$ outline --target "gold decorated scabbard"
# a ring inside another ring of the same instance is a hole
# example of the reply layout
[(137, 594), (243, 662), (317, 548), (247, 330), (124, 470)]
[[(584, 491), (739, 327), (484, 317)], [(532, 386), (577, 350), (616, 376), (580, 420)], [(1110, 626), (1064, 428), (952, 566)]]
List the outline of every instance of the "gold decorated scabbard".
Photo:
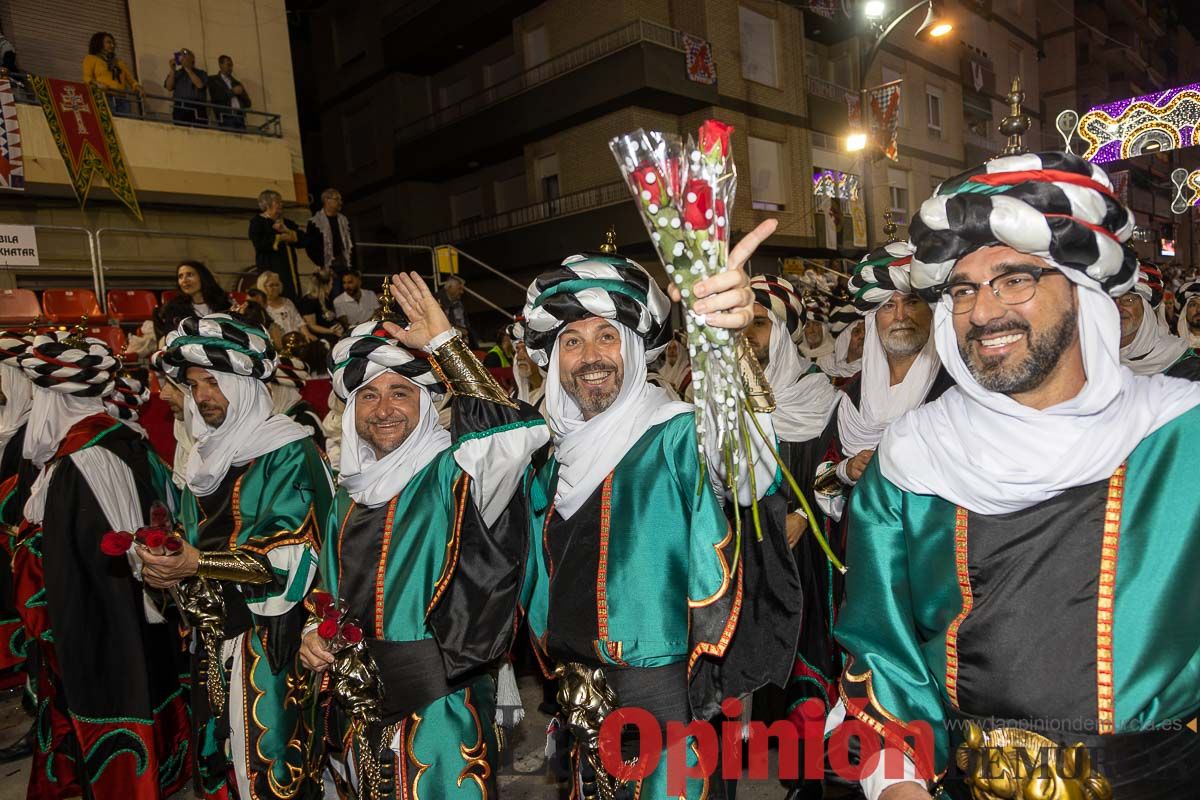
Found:
[(738, 366), (745, 393), (752, 410), (756, 413), (769, 413), (774, 411), (776, 407), (775, 399), (762, 367), (755, 356), (745, 335), (741, 335), (738, 340), (737, 349)]
[(511, 400), (488, 370), (478, 359), (461, 337), (456, 334), (433, 351), (431, 361), (434, 371), (453, 395), (471, 397), (484, 401), (495, 403), (517, 409), (517, 404)]
[(236, 549), (227, 551), (200, 551), (197, 575), (204, 578), (246, 584), (269, 584), (273, 579), (270, 573), (264, 565), (247, 553)]
[(1082, 743), (1066, 746), (1032, 731), (1019, 728), (998, 728), (985, 731), (974, 722), (968, 722), (965, 742), (956, 750), (956, 762), (963, 772), (973, 800), (1112, 800), (1113, 790), (1108, 780), (1092, 767), (1089, 751)]

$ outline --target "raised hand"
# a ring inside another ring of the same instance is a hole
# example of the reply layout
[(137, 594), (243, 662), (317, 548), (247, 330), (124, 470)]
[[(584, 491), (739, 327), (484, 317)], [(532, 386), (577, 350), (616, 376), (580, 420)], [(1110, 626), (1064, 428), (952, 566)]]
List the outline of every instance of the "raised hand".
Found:
[(424, 348), (433, 338), (453, 328), (442, 308), (421, 277), (415, 272), (394, 274), (388, 289), (410, 323), (407, 329), (390, 322), (384, 322), (384, 327), (388, 334), (405, 346), (414, 349)]
[[(749, 278), (744, 269), (744, 265), (760, 244), (774, 232), (778, 225), (777, 220), (770, 219), (761, 223), (741, 240), (730, 252), (726, 271), (698, 283), (695, 288), (696, 303), (693, 307), (696, 313), (704, 315), (706, 323), (711, 326), (737, 330), (747, 327), (753, 318), (753, 294), (749, 288)], [(677, 288), (672, 284), (667, 288), (671, 298), (677, 303), (681, 298)]]

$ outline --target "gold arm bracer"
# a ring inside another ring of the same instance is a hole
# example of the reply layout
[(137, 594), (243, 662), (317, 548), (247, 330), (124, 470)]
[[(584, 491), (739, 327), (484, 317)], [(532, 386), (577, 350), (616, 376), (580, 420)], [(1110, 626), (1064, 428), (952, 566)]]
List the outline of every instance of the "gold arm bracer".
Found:
[(461, 336), (455, 335), (432, 352), (431, 363), (438, 376), (455, 396), (465, 396), (510, 407), (517, 408), (517, 404), (510, 399), (491, 374), (476, 357)]
[(775, 398), (761, 366), (757, 360), (745, 335), (741, 335), (738, 340), (737, 351), (739, 370), (744, 389), (752, 410), (756, 413), (769, 413), (774, 411), (776, 407)]
[(269, 584), (273, 579), (268, 569), (246, 552), (235, 549), (228, 551), (200, 551), (197, 575), (205, 578), (247, 584)]

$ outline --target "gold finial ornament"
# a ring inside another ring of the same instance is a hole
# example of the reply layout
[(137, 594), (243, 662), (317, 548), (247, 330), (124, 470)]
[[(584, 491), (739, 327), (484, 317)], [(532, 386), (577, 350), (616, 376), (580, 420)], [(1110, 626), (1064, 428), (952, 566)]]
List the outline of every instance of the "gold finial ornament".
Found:
[(385, 276), (382, 282), (380, 298), (380, 304), (372, 318), (373, 321), (394, 321), (395, 312), (392, 307), (393, 299), (390, 289), (390, 276)]
[(1025, 98), (1025, 94), (1022, 89), (1020, 75), (1013, 76), (1010, 92), (1005, 98), (1010, 108), (1010, 114), (1002, 119), (999, 126), (999, 130), (1008, 140), (1001, 154), (1006, 156), (1027, 153), (1028, 151), (1023, 142), (1023, 134), (1027, 132), (1032, 122), (1029, 116), (1022, 112), (1022, 104)]
[(296, 356), (296, 351), (303, 343), (303, 338), (299, 332), (291, 332), (283, 336), (279, 350), (279, 356), (290, 358)]
[(889, 210), (884, 212), (884, 220), (885, 222), (883, 230), (887, 238), (885, 243), (893, 243), (897, 241), (896, 236), (898, 229), (898, 224), (893, 220), (892, 212)]
[(608, 254), (617, 254), (616, 237), (616, 233), (615, 226), (610, 225), (605, 233), (605, 241), (601, 244), (599, 249), (601, 253)]
[(88, 316), (84, 315), (80, 319), (79, 323), (69, 330), (68, 336), (63, 339), (63, 343), (70, 347), (86, 350), (89, 346), (87, 342), (87, 330)]

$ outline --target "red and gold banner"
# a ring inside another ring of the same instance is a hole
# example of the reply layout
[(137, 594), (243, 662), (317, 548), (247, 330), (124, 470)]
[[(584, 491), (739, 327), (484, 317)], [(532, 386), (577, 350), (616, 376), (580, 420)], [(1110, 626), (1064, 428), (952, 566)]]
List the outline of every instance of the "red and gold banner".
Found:
[(140, 222), (142, 217), (134, 189), (127, 170), (104, 90), (78, 82), (30, 76), (30, 82), (42, 106), (52, 135), (67, 167), (69, 176), (81, 208), (85, 206), (93, 180), (98, 175), (105, 181), (110, 189), (131, 211)]

